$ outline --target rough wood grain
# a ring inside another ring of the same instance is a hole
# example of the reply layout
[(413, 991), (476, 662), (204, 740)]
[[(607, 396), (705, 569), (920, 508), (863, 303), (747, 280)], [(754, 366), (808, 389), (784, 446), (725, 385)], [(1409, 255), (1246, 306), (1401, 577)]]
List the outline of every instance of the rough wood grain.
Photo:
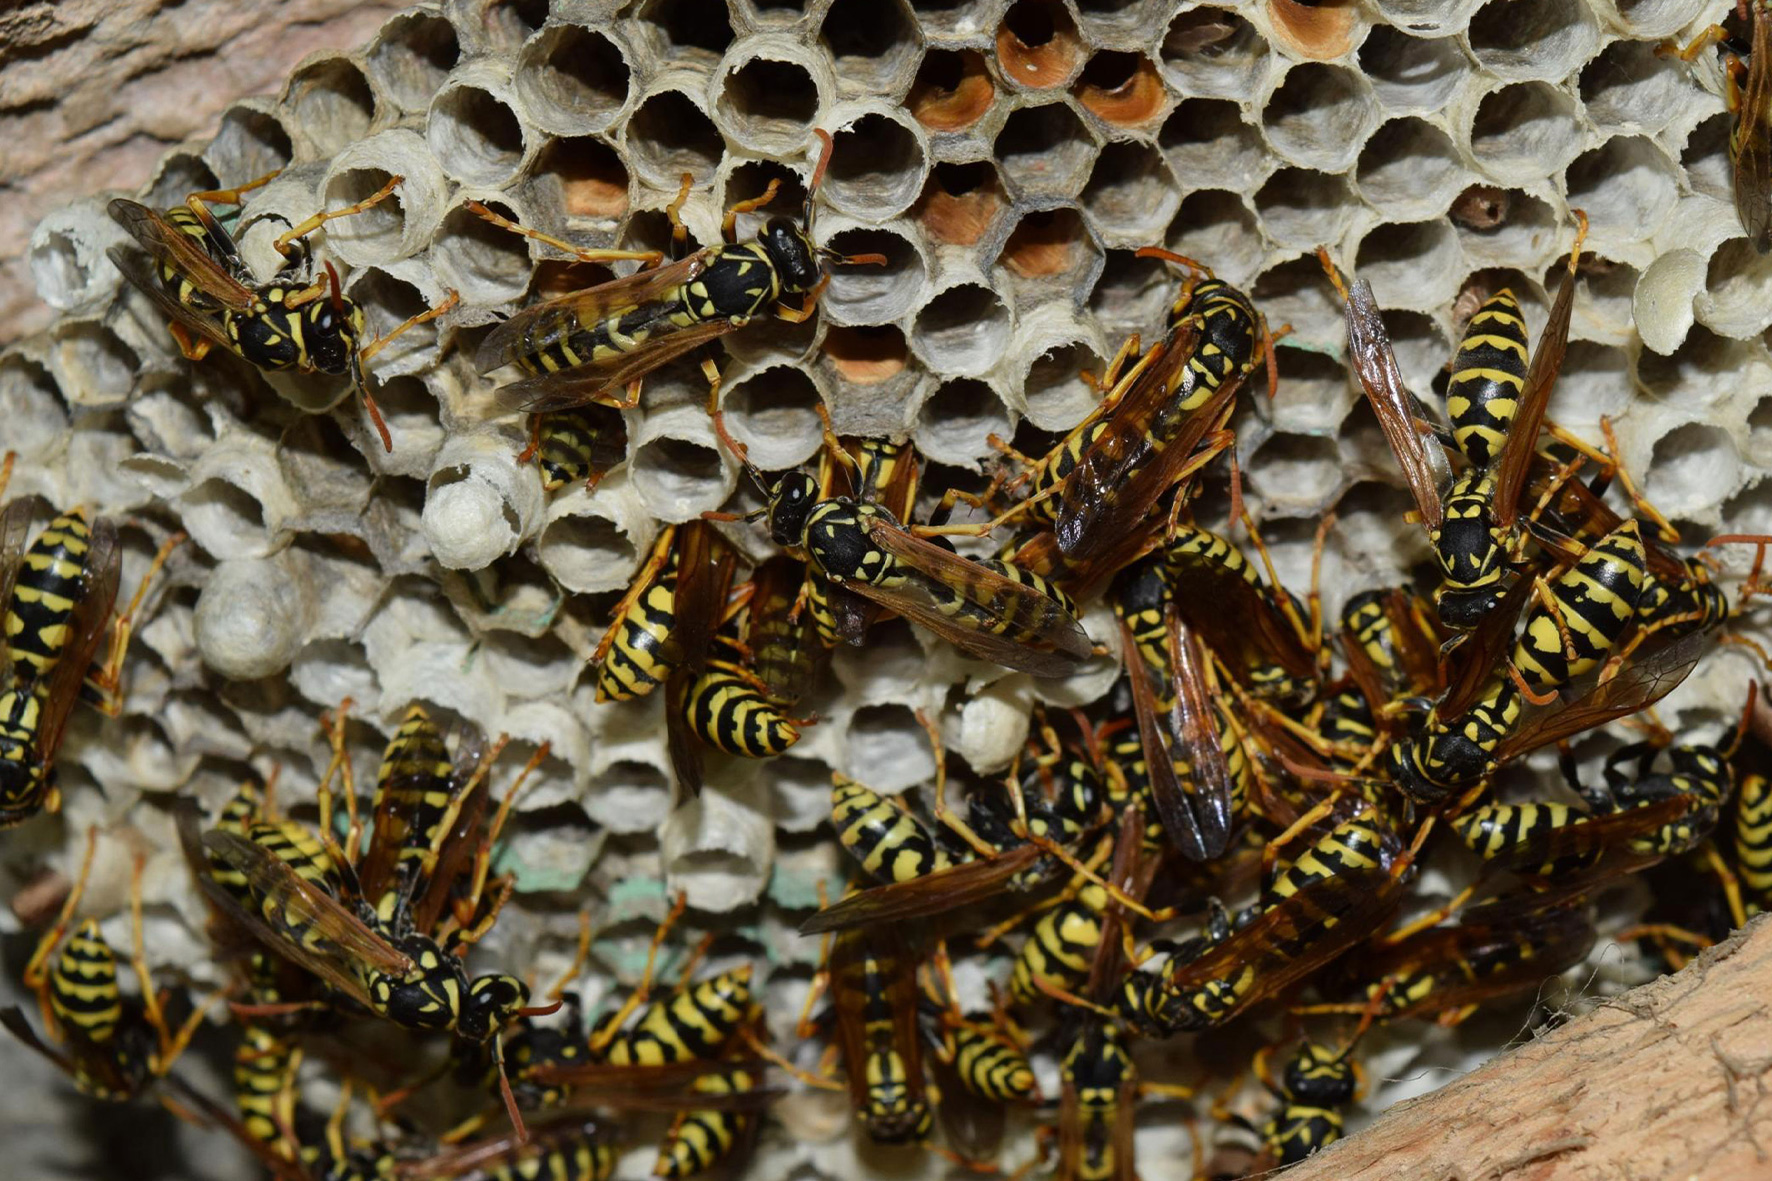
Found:
[(69, 193), (92, 193), (109, 187), (133, 189), (145, 181), (161, 151), (189, 137), (211, 133), (224, 106), (249, 95), (274, 91), (300, 59), (318, 48), (348, 48), (364, 42), (388, 14), (404, 6), (389, 0), (148, 0), (0, 0), (0, 346), (50, 322), (52, 311), (37, 300), (26, 253), (33, 225)]
[(1520, 1048), (1496, 1058), (1457, 1082), (1386, 1111), (1371, 1127), (1285, 1175), (1288, 1181), (1633, 1181), (1669, 1178), (1738, 1181), (1772, 1178), (1772, 922), (1763, 917), (1680, 972), (1638, 988)]

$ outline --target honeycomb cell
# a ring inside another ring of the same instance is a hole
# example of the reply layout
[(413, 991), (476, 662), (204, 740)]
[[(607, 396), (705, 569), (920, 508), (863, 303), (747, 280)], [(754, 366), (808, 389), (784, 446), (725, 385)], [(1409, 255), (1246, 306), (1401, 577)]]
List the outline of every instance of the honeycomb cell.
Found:
[(1406, 219), (1433, 216), (1445, 210), (1465, 183), (1466, 170), (1451, 139), (1438, 127), (1420, 118), (1408, 117), (1391, 120), (1378, 129), (1360, 152), (1356, 175), (1360, 193), (1390, 219)]
[[(183, 525), (196, 544), (209, 554), (221, 559), (265, 557), (274, 549), (271, 530), (267, 525), (263, 502), (255, 492), (231, 480), (211, 476), (193, 483), (178, 500)], [(252, 467), (235, 474), (235, 479), (244, 481), (265, 473), (264, 467)]]
[(997, 57), (1001, 74), (1010, 85), (1019, 89), (1038, 90), (1068, 85), (1081, 69), (1088, 52), (1069, 13), (1059, 0), (1016, 0), (1006, 12), (996, 34)]
[(771, 182), (777, 182), (776, 194), (770, 205), (760, 208), (754, 216), (787, 212), (797, 213), (804, 208), (806, 196), (805, 185), (806, 176), (787, 164), (771, 160), (742, 160), (736, 157), (729, 157), (716, 183), (716, 205), (724, 211), (741, 202), (762, 198)]
[(1352, 5), (1324, 5), (1296, 0), (1267, 0), (1266, 9), (1272, 30), (1283, 51), (1311, 60), (1326, 61), (1343, 57), (1352, 49), (1358, 33), (1364, 31), (1364, 25)]
[(1614, 240), (1628, 242), (1639, 240), (1647, 228), (1663, 225), (1679, 197), (1676, 165), (1653, 140), (1638, 136), (1618, 136), (1573, 160), (1565, 174), (1569, 206), (1586, 211), (1593, 237), (1598, 241)]
[(847, 255), (882, 254), (886, 259), (884, 265), (864, 264), (832, 267), (830, 282), (823, 296), (822, 307), (834, 322), (850, 324), (881, 324), (897, 320), (913, 309), (928, 281), (927, 264), (902, 225), (880, 227), (856, 226), (835, 230), (822, 244)]
[(546, 523), (537, 537), (536, 556), (548, 573), (566, 589), (579, 593), (596, 593), (623, 589), (640, 559), (641, 546), (648, 545), (652, 530), (647, 527), (643, 536), (638, 528), (650, 524), (626, 502), (630, 499), (623, 479), (618, 486), (586, 494), (581, 483), (560, 491), (549, 504)]
[(1661, 130), (1679, 110), (1688, 80), (1676, 57), (1658, 54), (1654, 43), (1623, 40), (1613, 42), (1581, 69), (1579, 91), (1587, 115), (1602, 132), (1655, 132)]
[(548, 28), (522, 48), (512, 77), (525, 116), (541, 129), (555, 135), (576, 136), (605, 130), (627, 102), (633, 77), (622, 48), (605, 34), (577, 24), (559, 24)]
[(1453, 204), (1449, 214), (1465, 253), (1473, 263), (1482, 266), (1520, 266), (1541, 258), (1558, 231), (1556, 212), (1540, 198), (1519, 190), (1482, 187), (1478, 192), (1467, 190)]
[(1127, 51), (1103, 51), (1089, 59), (1072, 90), (1073, 95), (1084, 109), (1111, 128), (1136, 131), (1153, 125), (1163, 118), (1171, 104), (1155, 62), (1144, 54)]
[(353, 266), (386, 264), (416, 254), (428, 241), (442, 217), (448, 184), (424, 140), (411, 130), (400, 128), (386, 131), (353, 145), (334, 158), (319, 186), (326, 208), (334, 209), (366, 200), (396, 175), (403, 178), (392, 196), (361, 212), (327, 224), (328, 247), (344, 261)]
[(294, 156), (291, 137), (279, 118), (262, 101), (236, 104), (224, 112), (218, 132), (205, 152), (205, 156), (218, 177), (226, 183), (243, 183), (286, 167)]
[(51, 356), (59, 378), (59, 387), (71, 405), (88, 406), (115, 404), (124, 401), (133, 390), (141, 358), (115, 331), (101, 322), (86, 320), (69, 320), (62, 323), (52, 333), (53, 348)]
[(425, 136), (437, 161), (450, 177), (466, 185), (501, 187), (515, 178), (532, 150), (528, 136), (512, 105), (515, 100), (507, 83), (498, 80), (500, 70), (481, 68), (481, 63), (472, 63), (457, 72), (437, 93), (429, 109)]
[(855, 95), (901, 95), (921, 50), (921, 34), (901, 0), (834, 0), (823, 21), (820, 38), (830, 56), (839, 87)]
[(727, 49), (734, 37), (726, 5), (719, 0), (646, 0), (636, 12), (633, 26), (636, 37), (658, 65), (713, 65)]
[(765, 36), (738, 42), (722, 63), (713, 81), (715, 119), (731, 140), (752, 151), (773, 156), (792, 155), (804, 143), (826, 100), (822, 75), (812, 72), (817, 60), (790, 39)]
[(60, 311), (91, 304), (114, 293), (121, 278), (105, 251), (126, 241), (126, 235), (109, 216), (101, 202), (83, 201), (66, 204), (46, 215), (32, 232), (28, 256), (33, 282), (39, 298)]
[(1256, 187), (1274, 166), (1261, 141), (1258, 129), (1244, 121), (1238, 103), (1213, 99), (1187, 99), (1180, 103), (1161, 128), (1157, 142), (1186, 187), (1215, 187), (1244, 191)]
[(1616, 418), (1627, 410), (1633, 398), (1630, 357), (1625, 348), (1582, 340), (1570, 340), (1547, 410), (1548, 417), (1560, 426), (1592, 439), (1599, 439), (1599, 422), (1602, 417)]
[(1169, 5), (1163, 0), (1077, 0), (1076, 9), (1082, 30), (1089, 44), (1102, 47), (1131, 48), (1141, 46), (1149, 41), (1149, 30), (1156, 28)]
[(1134, 246), (1155, 243), (1180, 207), (1180, 189), (1161, 155), (1153, 145), (1124, 140), (1104, 146), (1079, 199), (1099, 235), (1110, 244)]
[(61, 390), (50, 370), (42, 364), (16, 353), (0, 356), (0, 413), (8, 423), (7, 446), (26, 460), (39, 458), (62, 437), (67, 427), (67, 414)]
[(354, 61), (343, 55), (317, 55), (291, 76), (280, 101), (288, 113), (289, 126), (302, 138), (302, 159), (321, 159), (335, 155), (368, 134), (377, 115), (376, 101), (370, 82)]
[(699, 108), (699, 86), (694, 75), (679, 71), (669, 79), (661, 79), (640, 103), (622, 130), (620, 144), (625, 147), (631, 166), (643, 182), (662, 191), (675, 191), (684, 173), (693, 176), (698, 184), (710, 182), (724, 155), (724, 143), (714, 124)]
[(567, 218), (611, 223), (628, 212), (630, 200), (630, 177), (615, 147), (600, 137), (584, 136), (552, 139), (541, 150), (535, 163), (529, 193), (542, 208), (561, 210)]
[(1732, 117), (1725, 112), (1719, 112), (1698, 124), (1688, 136), (1681, 154), (1681, 164), (1689, 185), (1694, 191), (1724, 202), (1733, 202), (1733, 167), (1729, 151)]
[(409, 374), (377, 378), (376, 402), (393, 439), (394, 451), (391, 456), (376, 457), (377, 470), (422, 478), (430, 469), (430, 460), (445, 437), (438, 398), (420, 377)]
[(795, 365), (776, 365), (738, 373), (725, 382), (722, 391), (722, 405), (727, 430), (748, 450), (751, 461), (764, 470), (777, 471), (796, 466), (813, 457), (821, 443), (821, 424), (816, 409), (821, 402), (821, 393), (808, 374)]
[(1162, 262), (1153, 258), (1140, 258), (1131, 250), (1110, 249), (1106, 253), (1103, 269), (1088, 300), (1088, 308), (1111, 339), (1135, 332), (1146, 333), (1154, 331), (1161, 325), (1175, 293), (1175, 283)]
[(515, 48), (541, 29), (549, 18), (550, 0), (478, 0), (475, 6), (479, 11), (468, 15), (474, 19), (475, 31), (494, 49), (505, 52)]
[(1648, 464), (1643, 493), (1670, 519), (1707, 513), (1740, 485), (1741, 461), (1731, 437), (1718, 427), (1693, 421), (1666, 433), (1654, 444), (1652, 461)]
[(181, 149), (174, 149), (160, 158), (142, 200), (151, 207), (162, 209), (181, 203), (192, 193), (220, 188), (220, 182), (210, 167), (200, 156)]
[(1370, 93), (1357, 74), (1342, 67), (1308, 62), (1290, 70), (1263, 110), (1262, 120), (1270, 145), (1283, 157), (1296, 164), (1332, 172), (1343, 171), (1352, 164), (1376, 120)]
[(1686, 26), (1693, 19), (1693, 9), (1683, 0), (1611, 0), (1619, 23), (1631, 36), (1649, 41), (1672, 36)]
[(1408, 29), (1424, 37), (1456, 33), (1465, 27), (1482, 0), (1379, 0), (1376, 4), (1381, 20), (1400, 29)]
[(1096, 149), (1095, 142), (1079, 117), (1063, 102), (1021, 107), (1009, 116), (995, 142), (995, 156), (1011, 188), (1024, 194), (1039, 193), (1074, 194), (1080, 187)]
[[(670, 815), (673, 787), (666, 768), (654, 763), (631, 758), (616, 759), (592, 775), (583, 797), (588, 815), (613, 833), (651, 833)], [(639, 723), (635, 730), (652, 728), (639, 719), (633, 719)], [(653, 752), (652, 757), (662, 759), (661, 753)]]
[(1576, 276), (1581, 285), (1576, 297), (1576, 307), (1572, 316), (1572, 332), (1579, 336), (1620, 345), (1628, 343), (1632, 330), (1631, 319), (1633, 298), (1638, 279), (1638, 271), (1628, 264), (1592, 254), (1584, 254)]
[(1362, 238), (1356, 252), (1356, 272), (1372, 284), (1375, 297), (1382, 306), (1428, 310), (1453, 298), (1464, 268), (1456, 234), (1443, 218), (1410, 223), (1388, 223), (1375, 228)]
[(1028, 210), (1015, 224), (997, 257), (995, 266), (1007, 272), (1020, 304), (1061, 291), (1075, 291), (1079, 300), (1093, 283), (1095, 270), (1100, 264), (1101, 252), (1078, 211), (1070, 205)]
[(1007, 204), (1000, 175), (989, 161), (964, 164), (942, 163), (934, 167), (914, 216), (935, 243), (970, 247), (984, 237)]
[(680, 522), (694, 519), (703, 512), (719, 508), (736, 486), (735, 468), (728, 463), (703, 406), (690, 404), (670, 406), (649, 413), (631, 434), (629, 480), (648, 511), (663, 522)]
[(1287, 339), (1303, 348), (1338, 349), (1346, 339), (1341, 300), (1329, 282), (1313, 251), (1264, 270), (1248, 293), (1271, 324), (1291, 323), (1294, 331)]
[(1048, 303), (1024, 318), (1019, 331), (1016, 354), (1011, 358), (1008, 374), (1010, 390), (1021, 390), (1021, 407), (1028, 420), (1043, 430), (1068, 431), (1096, 406), (1101, 395), (1083, 374), (1101, 375), (1106, 363), (1099, 337), (1093, 328), (1078, 320), (1068, 304)]
[[(377, 335), (387, 333), (407, 319), (422, 313), (446, 295), (439, 278), (408, 262), (361, 268), (351, 276), (348, 288), (352, 298), (363, 308), (370, 333)], [(408, 329), (377, 353), (370, 367), (377, 377), (410, 372), (435, 365), (440, 331), (434, 320)], [(501, 264), (506, 289), (520, 295), (527, 280), (526, 260), (520, 264), (507, 255), (500, 259), (490, 248), (472, 248), (466, 243), (452, 244), (466, 278), (472, 276), (472, 284), (493, 285), (491, 272)], [(471, 270), (474, 258), (485, 265), (487, 272), (475, 277)]]
[(853, 391), (855, 387), (878, 387), (889, 383), (902, 384), (898, 379), (911, 376), (909, 347), (903, 332), (894, 324), (834, 326), (828, 330), (821, 345), (821, 361), (826, 364), (837, 382)]
[(936, 372), (959, 376), (978, 376), (988, 371), (1007, 351), (1011, 333), (1010, 311), (990, 287), (979, 283), (963, 282), (939, 291), (916, 312), (910, 336), (911, 348), (926, 365)]
[[(440, 282), (458, 291), (467, 305), (487, 305), (520, 299), (530, 283), (531, 271), (528, 240), (494, 225), (465, 208), (463, 196), (444, 217), (432, 241), (430, 257)], [(526, 219), (506, 201), (485, 196), (480, 199), (488, 208), (522, 225)]]
[(367, 52), (367, 71), (381, 92), (408, 113), (421, 113), (461, 58), (461, 47), (453, 26), (441, 16), (421, 11), (412, 11), (394, 17), (382, 26)]
[(932, 461), (970, 467), (979, 460), (995, 454), (988, 436), (1009, 437), (1014, 427), (1009, 410), (1002, 396), (985, 381), (968, 378), (947, 380), (939, 385), (918, 410), (913, 435), (915, 446)]
[[(1382, 313), (1382, 319), (1406, 387), (1426, 398), (1438, 378), (1443, 377), (1454, 346), (1433, 317), (1425, 313), (1385, 308)], [(1292, 369), (1289, 365), (1286, 377), (1290, 380)]]
[(1167, 235), (1166, 244), (1174, 251), (1206, 263), (1222, 278), (1234, 283), (1242, 283), (1252, 278), (1267, 256), (1267, 249), (1254, 214), (1237, 194), (1216, 188), (1191, 193), (1183, 202), (1181, 208)]
[(1359, 205), (1345, 178), (1308, 169), (1284, 168), (1273, 174), (1254, 197), (1255, 207), (1267, 235), (1278, 245), (1295, 248), (1312, 248), (1320, 244), (1339, 240), (1348, 228)]
[[(1275, 429), (1298, 435), (1315, 435), (1333, 441), (1341, 422), (1360, 395), (1356, 386), (1349, 382), (1346, 368), (1332, 356), (1298, 349), (1285, 349), (1276, 359), (1281, 378), (1274, 401), (1266, 403)], [(1260, 391), (1265, 402), (1266, 369), (1259, 369), (1252, 375), (1250, 388)]]
[(1480, 63), (1496, 76), (1513, 81), (1536, 80), (1559, 82), (1591, 58), (1598, 44), (1599, 30), (1589, 7), (1577, 0), (1490, 0), (1472, 17), (1467, 34), (1472, 52)]
[(1341, 458), (1335, 440), (1329, 437), (1281, 433), (1272, 436), (1250, 457), (1244, 478), (1263, 504), (1264, 512), (1282, 516), (1315, 516), (1322, 504), (1333, 499), (1340, 488), (1343, 476)]
[(1263, 92), (1273, 62), (1267, 41), (1242, 15), (1222, 7), (1202, 6), (1183, 11), (1170, 22), (1160, 49), (1161, 65), (1170, 82), (1184, 93), (1240, 101)]
[(1696, 314), (1702, 324), (1719, 335), (1736, 339), (1746, 339), (1762, 332), (1772, 323), (1772, 258), (1758, 253), (1747, 238), (1732, 238), (1719, 246), (1710, 256), (1705, 283), (1705, 291), (1696, 302)]
[(934, 48), (926, 54), (916, 73), (907, 100), (907, 107), (918, 121), (933, 134), (960, 132), (977, 124), (992, 109), (996, 91), (985, 57), (979, 50)]
[(1373, 28), (1357, 53), (1360, 67), (1380, 103), (1395, 113), (1422, 113), (1442, 111), (1470, 72), (1470, 67), (1455, 38), (1425, 38), (1412, 35), (1394, 26), (1380, 25)]
[(1468, 131), (1472, 155), (1485, 171), (1505, 184), (1536, 185), (1564, 168), (1581, 148), (1582, 133), (1574, 101), (1565, 93), (1541, 82), (1523, 82), (1502, 87), (1483, 96)]
[(926, 145), (915, 123), (899, 109), (868, 102), (849, 108), (843, 116), (832, 116), (839, 125), (822, 193), (834, 209), (880, 221), (903, 212), (921, 194), (930, 166)]

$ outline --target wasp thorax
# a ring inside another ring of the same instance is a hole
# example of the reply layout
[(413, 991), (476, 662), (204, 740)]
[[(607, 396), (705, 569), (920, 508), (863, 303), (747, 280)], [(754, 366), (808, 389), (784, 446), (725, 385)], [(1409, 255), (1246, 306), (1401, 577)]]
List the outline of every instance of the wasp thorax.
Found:
[(817, 498), (817, 485), (807, 474), (799, 472), (786, 474), (771, 490), (768, 520), (771, 537), (780, 546), (797, 547), (804, 537), (806, 524)]
[(781, 278), (782, 290), (786, 293), (799, 293), (810, 291), (823, 276), (815, 247), (806, 231), (795, 221), (784, 216), (769, 219), (759, 239)]
[(529, 998), (529, 990), (523, 982), (509, 975), (487, 975), (475, 979), (469, 988), (467, 1001), (456, 1026), (457, 1035), (471, 1041), (486, 1041), (513, 1020)]

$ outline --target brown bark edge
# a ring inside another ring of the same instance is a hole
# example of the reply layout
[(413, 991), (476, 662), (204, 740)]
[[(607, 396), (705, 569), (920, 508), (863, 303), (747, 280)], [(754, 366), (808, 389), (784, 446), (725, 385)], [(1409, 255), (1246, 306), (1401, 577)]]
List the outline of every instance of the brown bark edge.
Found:
[(1531, 1042), (1498, 1057), (1455, 1083), (1387, 1110), (1369, 1128), (1282, 1175), (1288, 1181), (1645, 1181), (1668, 1178), (1726, 1181), (1772, 1181), (1772, 1104), (1767, 1091), (1772, 1069), (1772, 922), (1763, 916), (1677, 973), (1630, 991)]

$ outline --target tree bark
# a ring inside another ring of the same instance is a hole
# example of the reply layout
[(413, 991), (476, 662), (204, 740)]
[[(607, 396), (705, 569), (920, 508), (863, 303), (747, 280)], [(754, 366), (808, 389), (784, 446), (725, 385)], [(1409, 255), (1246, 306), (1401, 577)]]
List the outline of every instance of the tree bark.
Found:
[(1682, 970), (1603, 1003), (1598, 1009), (1491, 1061), (1453, 1084), (1388, 1110), (1369, 1127), (1286, 1174), (1287, 1181), (1642, 1181), (1664, 1178), (1758, 1181), (1772, 1178), (1772, 952), (1772, 922), (1762, 917)]

